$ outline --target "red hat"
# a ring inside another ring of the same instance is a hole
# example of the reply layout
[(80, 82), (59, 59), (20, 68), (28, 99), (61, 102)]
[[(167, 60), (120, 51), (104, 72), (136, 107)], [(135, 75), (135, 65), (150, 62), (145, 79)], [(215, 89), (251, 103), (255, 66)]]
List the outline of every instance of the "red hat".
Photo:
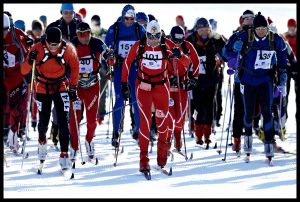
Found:
[(244, 25), (243, 24), (243, 18), (244, 17), (240, 16), (239, 21), (240, 26)]
[(87, 13), (85, 8), (81, 8), (79, 11), (79, 12), (83, 17), (84, 18), (85, 18)]
[(183, 21), (184, 21), (183, 16), (182, 15), (178, 15), (176, 18), (176, 20), (179, 19)]
[(271, 25), (273, 22), (269, 16), (267, 20), (269, 25)]
[(289, 19), (287, 25), (289, 27), (297, 27), (297, 23), (295, 19)]

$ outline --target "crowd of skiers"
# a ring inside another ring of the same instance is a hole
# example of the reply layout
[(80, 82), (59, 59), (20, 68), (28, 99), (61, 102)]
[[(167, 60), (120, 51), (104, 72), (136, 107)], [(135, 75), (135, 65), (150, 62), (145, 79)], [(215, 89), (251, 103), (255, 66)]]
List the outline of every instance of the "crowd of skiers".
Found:
[[(86, 153), (91, 160), (95, 157), (95, 148), (93, 140), (97, 124), (102, 125), (105, 116), (107, 99), (111, 99), (113, 127), (111, 143), (113, 147), (119, 148), (125, 113), (126, 102), (129, 101), (132, 126), (132, 137), (137, 140), (140, 148), (140, 172), (146, 172), (150, 170), (148, 154), (149, 142), (155, 141), (157, 136), (157, 165), (162, 168), (166, 165), (173, 139), (175, 149), (181, 152), (183, 145), (181, 135), (184, 131), (185, 120), (188, 116), (190, 129), (195, 135), (196, 145), (211, 144), (211, 135), (216, 127), (221, 126), (220, 121), (222, 114), (222, 90), (225, 66), (230, 79), (233, 74), (233, 92), (229, 99), (234, 105), (232, 109), (233, 119), (233, 151), (241, 152), (241, 136), (244, 135), (244, 150), (248, 161), (252, 152), (253, 129), (263, 142), (266, 157), (271, 161), (275, 151), (280, 151), (280, 147), (276, 144), (275, 134), (284, 139), (287, 110), (288, 99), (291, 77), (294, 81), (296, 90), (299, 77), (297, 62), (297, 24), (295, 19), (287, 20), (288, 32), (279, 35), (273, 22), (258, 11), (257, 15), (251, 10), (244, 11), (239, 20), (240, 25), (228, 40), (217, 32), (217, 20), (198, 17), (192, 30), (188, 30), (181, 15), (176, 16), (176, 24), (169, 33), (165, 33), (156, 18), (152, 14), (147, 15), (143, 12), (136, 12), (133, 6), (128, 4), (123, 9), (120, 17), (106, 30), (102, 28), (100, 16), (94, 15), (88, 24), (84, 7), (76, 13), (72, 4), (63, 3), (60, 10), (61, 18), (49, 24), (46, 16), (41, 16), (39, 20), (34, 20), (30, 31), (26, 31), (24, 21), (20, 20), (14, 21), (10, 12), (5, 11), (3, 15), (3, 90), (4, 134), (4, 142), (14, 153), (18, 153), (21, 141), (29, 140), (28, 127), (29, 114), (31, 114), (31, 126), (38, 129), (38, 160), (45, 161), (47, 154), (47, 134), (50, 118), (52, 113), (51, 139), (56, 146), (59, 141), (61, 151), (59, 161), (62, 168), (69, 168), (78, 155), (79, 145), (80, 122), (85, 115), (87, 129), (85, 141)], [(259, 129), (259, 121), (262, 117), (263, 128)], [(108, 93), (108, 89), (114, 89), (114, 95)], [(298, 111), (295, 117), (298, 121)]]

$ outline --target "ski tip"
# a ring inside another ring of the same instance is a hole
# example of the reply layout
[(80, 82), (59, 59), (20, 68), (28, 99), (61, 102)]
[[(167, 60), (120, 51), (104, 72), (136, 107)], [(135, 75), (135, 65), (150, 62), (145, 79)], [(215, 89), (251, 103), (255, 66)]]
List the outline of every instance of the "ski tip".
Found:
[(171, 176), (172, 174), (172, 167), (170, 167), (169, 174), (167, 175)]
[(192, 160), (193, 158), (193, 154), (192, 152), (189, 159)]

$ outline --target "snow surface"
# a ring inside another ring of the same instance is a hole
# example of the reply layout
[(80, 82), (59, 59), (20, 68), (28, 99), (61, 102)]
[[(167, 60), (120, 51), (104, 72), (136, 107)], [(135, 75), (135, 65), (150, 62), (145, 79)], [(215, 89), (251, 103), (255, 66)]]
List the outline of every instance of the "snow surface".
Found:
[[(188, 125), (185, 126), (187, 152), (189, 156), (192, 151), (194, 159), (186, 162), (179, 154), (174, 154), (174, 162), (168, 161), (167, 166), (173, 168), (173, 176), (165, 176), (152, 168), (152, 181), (147, 181), (139, 171), (139, 150), (135, 141), (131, 138), (129, 108), (126, 107), (124, 130), (120, 144), (124, 147), (124, 153), (118, 156), (118, 165), (114, 167), (114, 151), (110, 143), (111, 134), (107, 140), (107, 116), (103, 125), (97, 127), (95, 141), (96, 156), (100, 159), (98, 166), (88, 163), (81, 165), (80, 153), (76, 162), (75, 179), (67, 180), (60, 174), (58, 162), (59, 153), (53, 149), (51, 140), (48, 141), (48, 155), (42, 175), (36, 175), (39, 162), (37, 158), (37, 133), (30, 128), (30, 134), (31, 140), (27, 142), (26, 152), (29, 152), (29, 158), (24, 160), (23, 170), (20, 172), (22, 157), (16, 157), (11, 154), (7, 154), (7, 161), (10, 167), (4, 167), (4, 198), (135, 198), (296, 198), (296, 155), (275, 153), (274, 161), (275, 167), (270, 167), (266, 164), (263, 149), (263, 145), (254, 134), (253, 153), (250, 163), (245, 163), (243, 159), (245, 154), (238, 158), (228, 145), (226, 161), (222, 161), (224, 157), (227, 132), (223, 132), (222, 149), (221, 156), (217, 152), (220, 148), (221, 132), (222, 126), (217, 128), (216, 140), (219, 148), (206, 150), (195, 146), (195, 140), (188, 135)], [(287, 123), (287, 139), (284, 143), (277, 138), (278, 144), (289, 150), (296, 151), (296, 124), (294, 116), (295, 110), (295, 94), (292, 80), (292, 85), (290, 97), (289, 116)], [(86, 129), (86, 125), (81, 125), (81, 143), (84, 160), (87, 158), (84, 144)], [(156, 141), (152, 154), (149, 154), (151, 167), (156, 165)], [(228, 103), (225, 122), (224, 131), (228, 123), (229, 111), (229, 103)], [(228, 84), (226, 76), (224, 82), (223, 96), (225, 96)], [(223, 107), (225, 104), (225, 97), (223, 97)], [(110, 124), (110, 135), (112, 128)]]
[[(75, 179), (67, 180), (60, 174), (58, 162), (59, 153), (53, 149), (51, 140), (48, 141), (48, 155), (42, 175), (36, 175), (39, 162), (37, 158), (37, 139), (38, 135), (30, 126), (30, 133), (31, 141), (27, 142), (26, 152), (29, 152), (29, 158), (24, 160), (23, 170), (20, 171), (22, 159), (7, 153), (7, 161), (10, 167), (6, 168), (4, 163), (4, 198), (296, 198), (296, 155), (275, 153), (274, 167), (269, 167), (265, 162), (265, 156), (263, 152), (263, 145), (254, 134), (253, 154), (250, 163), (246, 164), (243, 160), (245, 153), (239, 159), (228, 146), (226, 162), (223, 161), (225, 150), (225, 145), (227, 133), (223, 131), (222, 148), (221, 156), (217, 152), (220, 145), (222, 126), (217, 128), (216, 140), (218, 144), (218, 148), (206, 150), (195, 146), (195, 140), (188, 135), (188, 124), (185, 125), (187, 151), (188, 155), (193, 151), (194, 160), (186, 162), (179, 154), (174, 154), (175, 158), (173, 162), (168, 161), (167, 167), (173, 166), (173, 176), (166, 176), (152, 169), (152, 180), (147, 182), (139, 170), (139, 149), (135, 141), (131, 138), (129, 108), (126, 107), (125, 123), (121, 143), (124, 147), (125, 152), (118, 157), (118, 165), (114, 167), (114, 151), (110, 143), (112, 127), (110, 120), (110, 126), (109, 138), (107, 139), (107, 115), (103, 125), (97, 127), (95, 141), (96, 154), (99, 159), (99, 165), (95, 166), (89, 163), (81, 165), (81, 158), (79, 153), (75, 171)], [(185, 18), (189, 29), (193, 25), (195, 18), (200, 14), (207, 18), (214, 17), (218, 22), (218, 30), (229, 38), (231, 31), (236, 28), (239, 16), (245, 9), (252, 9), (256, 12), (261, 11), (272, 18), (277, 25), (280, 33), (285, 32), (287, 19), (296, 17), (296, 4), (204, 4), (194, 5), (190, 4), (184, 5), (160, 4), (159, 10), (156, 4), (134, 4), (136, 10), (154, 14), (168, 33), (177, 14), (182, 14)], [(49, 16), (49, 23), (59, 18), (60, 3), (49, 6), (45, 4), (4, 4), (4, 10), (8, 10), (15, 16), (14, 20), (25, 19), (28, 29), (32, 20), (43, 14)], [(125, 4), (113, 5), (75, 4), (76, 10), (85, 6), (88, 12), (88, 20), (97, 9), (105, 29), (116, 20)], [(295, 98), (294, 84), (292, 80), (291, 87), (290, 102), (288, 107), (289, 117), (286, 125), (287, 129), (287, 140), (283, 143), (277, 138), (277, 143), (287, 150), (296, 151), (296, 143)], [(81, 128), (81, 143), (84, 160), (87, 158), (84, 144), (86, 129), (85, 124)], [(156, 164), (156, 141), (153, 153), (149, 154), (151, 167)], [(225, 77), (223, 85), (223, 110), (225, 103), (225, 97), (229, 79)], [(224, 130), (227, 126), (229, 115), (229, 100), (228, 102)], [(168, 13), (174, 13), (168, 16), (161, 15), (163, 8), (168, 9)], [(24, 10), (33, 15), (24, 17)], [(113, 6), (116, 13), (107, 7)], [(49, 123), (48, 138), (51, 125)], [(109, 20), (103, 16), (110, 16)], [(223, 119), (219, 122), (223, 124)]]

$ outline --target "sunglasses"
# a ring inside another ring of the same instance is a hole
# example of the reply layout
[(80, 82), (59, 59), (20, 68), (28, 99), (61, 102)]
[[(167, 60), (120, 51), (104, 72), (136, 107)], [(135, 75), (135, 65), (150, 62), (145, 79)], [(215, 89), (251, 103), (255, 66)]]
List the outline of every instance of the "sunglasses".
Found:
[(154, 35), (150, 33), (147, 32), (146, 35), (148, 39), (153, 40), (157, 40), (161, 37), (161, 33), (154, 34)]
[(267, 27), (259, 27), (254, 29), (257, 31), (266, 31), (267, 29)]
[(71, 15), (75, 12), (73, 11), (63, 11), (62, 14), (65, 15)]
[(91, 32), (89, 31), (77, 31), (77, 36), (81, 38), (84, 38), (89, 37)]
[(131, 17), (125, 17), (124, 19), (128, 21), (128, 20), (133, 21), (135, 19)]
[(181, 44), (183, 41), (183, 39), (172, 39), (173, 42), (177, 44)]

